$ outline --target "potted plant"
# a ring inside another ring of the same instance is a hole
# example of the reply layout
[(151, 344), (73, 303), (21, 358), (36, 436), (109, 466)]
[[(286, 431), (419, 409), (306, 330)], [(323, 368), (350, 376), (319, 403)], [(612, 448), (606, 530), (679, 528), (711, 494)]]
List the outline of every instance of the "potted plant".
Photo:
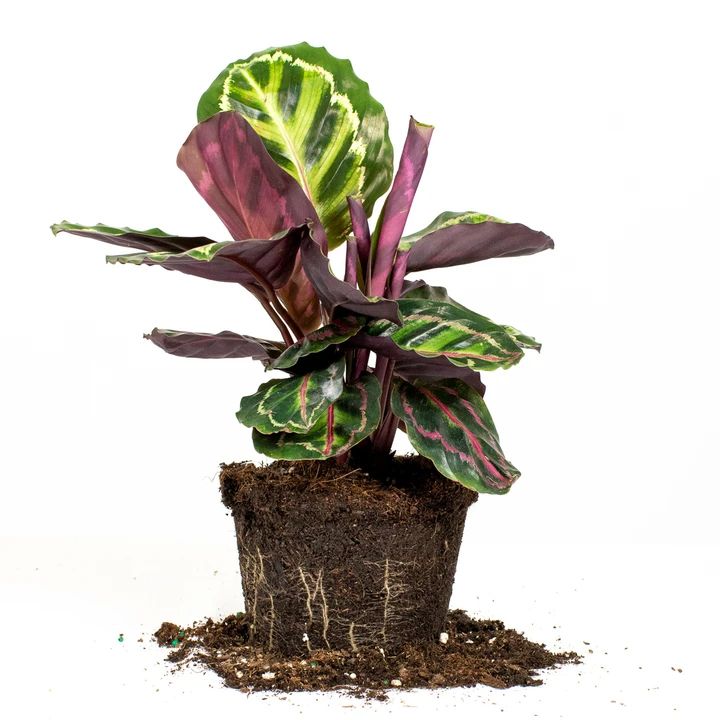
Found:
[[(553, 241), (543, 233), (478, 212), (442, 212), (424, 229), (404, 235), (406, 219), (425, 165), (433, 128), (411, 119), (395, 175), (385, 112), (347, 62), (306, 43), (263, 51), (228, 66), (200, 98), (197, 124), (180, 150), (177, 163), (227, 227), (232, 240), (176, 236), (161, 231), (59, 223), (52, 228), (141, 251), (108, 257), (110, 263), (157, 266), (245, 287), (269, 316), (279, 336), (268, 340), (227, 331), (215, 334), (158, 329), (145, 336), (164, 351), (182, 357), (255, 359), (275, 375), (239, 403), (238, 421), (252, 430), (256, 449), (276, 462), (259, 468), (247, 462), (222, 466), (221, 493), (235, 520), (246, 609), (253, 642), (284, 654), (320, 648), (395, 647), (407, 641), (437, 637), (446, 617), (466, 511), (480, 493), (505, 494), (520, 474), (504, 455), (484, 395), (481, 373), (515, 365), (527, 349), (540, 350), (539, 342), (510, 326), (497, 323), (454, 301), (445, 290), (417, 279), (415, 273), (492, 258), (531, 254), (553, 247)], [(391, 448), (397, 430), (406, 433), (418, 456), (394, 457)], [(331, 271), (328, 252), (345, 244), (344, 279)], [(372, 233), (368, 221), (377, 200), (388, 191)]]

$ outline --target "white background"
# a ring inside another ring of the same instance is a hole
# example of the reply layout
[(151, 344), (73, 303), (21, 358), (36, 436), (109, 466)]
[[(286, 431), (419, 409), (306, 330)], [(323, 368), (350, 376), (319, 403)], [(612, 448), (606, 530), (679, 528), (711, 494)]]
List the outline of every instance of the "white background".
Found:
[[(251, 361), (189, 361), (165, 355), (141, 337), (154, 326), (213, 332), (228, 329), (265, 336), (273, 330), (250, 297), (237, 288), (160, 270), (104, 265), (112, 246), (48, 231), (52, 222), (106, 223), (227, 239), (226, 231), (175, 165), (176, 152), (193, 126), (197, 98), (226, 63), (267, 47), (307, 40), (349, 59), (387, 111), (397, 152), (410, 114), (436, 126), (426, 170), (407, 229), (416, 230), (443, 210), (478, 210), (541, 229), (556, 239), (556, 251), (425, 274), (430, 282), (449, 285), (456, 299), (539, 338), (544, 348), (511, 370), (486, 375), (487, 397), (507, 454), (524, 474), (509, 496), (480, 498), (469, 514), (453, 604), (500, 618), (557, 648), (596, 649), (583, 666), (550, 674), (544, 687), (526, 690), (396, 695), (391, 705), (396, 714), (409, 705), (442, 711), (452, 706), (504, 717), (705, 717), (715, 677), (701, 639), (720, 640), (710, 612), (717, 600), (719, 476), (717, 466), (718, 346), (717, 313), (719, 160), (718, 21), (711, 2), (535, 3), (265, 2), (126, 2), (27, 3), (2, 12), (2, 326), (2, 461), (0, 493), (0, 598), (4, 638), (0, 666), (17, 717), (96, 717), (99, 713), (161, 711), (188, 718), (199, 706), (227, 716), (255, 708), (337, 713), (349, 700), (246, 698), (201, 675), (167, 676), (147, 636), (165, 618), (185, 622), (238, 610), (241, 602), (233, 529), (217, 493), (218, 462), (255, 458), (249, 435), (233, 418), (241, 396), (254, 390), (263, 374)], [(119, 646), (118, 631), (133, 639)]]

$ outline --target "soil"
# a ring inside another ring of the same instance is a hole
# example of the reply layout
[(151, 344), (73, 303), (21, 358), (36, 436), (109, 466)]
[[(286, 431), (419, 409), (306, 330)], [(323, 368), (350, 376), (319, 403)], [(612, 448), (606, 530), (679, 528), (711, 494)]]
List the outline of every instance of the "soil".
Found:
[(541, 685), (537, 670), (582, 661), (576, 653), (554, 653), (541, 644), (534, 643), (497, 620), (474, 620), (461, 610), (454, 610), (447, 614), (444, 626), (448, 642), (441, 642), (441, 635), (433, 640), (409, 644), (391, 653), (368, 647), (357, 651), (320, 649), (288, 657), (249, 644), (250, 625), (244, 614), (231, 615), (219, 622), (209, 619), (185, 628), (166, 622), (154, 634), (160, 646), (173, 648), (167, 657), (178, 669), (192, 662), (215, 672), (227, 686), (248, 691), (317, 691), (340, 690), (359, 697), (387, 700), (387, 692), (399, 688), (436, 688), (467, 687), (482, 684), (497, 688)]
[(245, 608), (249, 625), (249, 643), (290, 656), (319, 649), (356, 651), (363, 647), (381, 647), (387, 653), (409, 642), (429, 641), (438, 637), (446, 618), (467, 509), (478, 494), (440, 475), (429, 461), (419, 456), (392, 457), (381, 466), (368, 464), (353, 469), (325, 461), (278, 461), (259, 468), (249, 463), (223, 465), (220, 478), (223, 501), (232, 511), (236, 528)]

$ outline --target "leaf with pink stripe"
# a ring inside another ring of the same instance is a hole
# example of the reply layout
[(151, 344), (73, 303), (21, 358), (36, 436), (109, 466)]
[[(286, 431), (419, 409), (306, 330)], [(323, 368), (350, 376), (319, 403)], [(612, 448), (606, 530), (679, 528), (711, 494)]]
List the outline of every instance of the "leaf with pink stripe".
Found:
[(257, 451), (275, 459), (299, 460), (304, 459), (324, 459), (343, 454), (370, 435), (378, 426), (380, 418), (380, 402), (381, 388), (376, 376), (365, 372), (357, 381), (351, 384), (346, 384), (341, 395), (322, 414), (315, 425), (306, 433), (280, 432), (269, 434), (264, 434), (256, 429), (253, 433), (254, 446)]
[(504, 494), (521, 474), (506, 458), (500, 446), (496, 428), (482, 397), (477, 391), (458, 380), (445, 380), (430, 384), (412, 384), (396, 379), (392, 392), (391, 403), (393, 413), (404, 422), (409, 440), (417, 452), (431, 460), (441, 474), (477, 492)]
[(344, 358), (327, 367), (301, 376), (272, 380), (261, 385), (256, 393), (242, 398), (240, 409), (235, 415), (242, 424), (267, 434), (285, 431), (305, 433), (312, 429), (321, 417), (343, 392), (343, 376), (345, 369)]

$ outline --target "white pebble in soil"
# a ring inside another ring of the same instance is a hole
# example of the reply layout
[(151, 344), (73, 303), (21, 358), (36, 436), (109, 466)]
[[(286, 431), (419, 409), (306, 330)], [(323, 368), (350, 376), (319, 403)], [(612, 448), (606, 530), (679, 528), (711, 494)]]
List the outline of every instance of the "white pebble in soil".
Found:
[(441, 632), (439, 636), (439, 642), (442, 644), (447, 644), (448, 640), (449, 640), (449, 636), (447, 632)]

